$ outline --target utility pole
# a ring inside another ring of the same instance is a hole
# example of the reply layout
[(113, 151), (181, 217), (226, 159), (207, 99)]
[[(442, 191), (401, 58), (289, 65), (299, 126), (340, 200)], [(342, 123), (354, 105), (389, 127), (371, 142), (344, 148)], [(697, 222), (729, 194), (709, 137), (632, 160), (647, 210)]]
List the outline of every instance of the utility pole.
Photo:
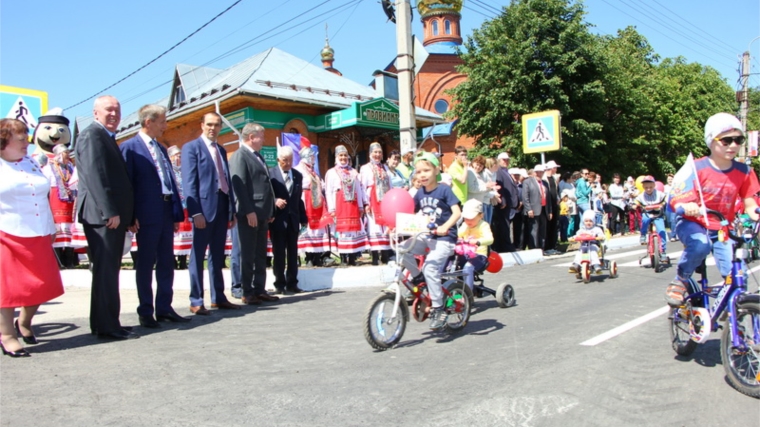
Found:
[[(748, 101), (748, 82), (750, 66), (750, 55), (749, 51), (745, 51), (742, 56), (741, 69), (741, 76), (740, 81), (742, 86), (738, 96), (740, 104), (740, 118), (743, 129), (746, 133), (747, 129)], [(741, 158), (746, 158), (748, 152), (747, 149), (747, 141), (742, 145), (739, 154)]]
[(416, 149), (416, 122), (415, 109), (413, 103), (413, 86), (414, 60), (413, 56), (411, 23), (412, 13), (410, 0), (397, 0), (396, 5), (397, 53), (396, 64), (398, 73), (399, 93), (399, 105), (400, 147), (402, 153), (409, 149)]

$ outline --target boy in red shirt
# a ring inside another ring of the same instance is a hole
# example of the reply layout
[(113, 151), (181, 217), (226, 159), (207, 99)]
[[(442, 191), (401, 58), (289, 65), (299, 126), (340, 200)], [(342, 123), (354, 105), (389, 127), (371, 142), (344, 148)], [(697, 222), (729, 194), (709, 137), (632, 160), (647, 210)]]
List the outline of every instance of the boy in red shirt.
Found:
[[(758, 205), (753, 197), (760, 189), (755, 172), (746, 165), (734, 160), (744, 140), (744, 135), (740, 121), (735, 116), (725, 113), (719, 113), (709, 118), (705, 126), (705, 142), (710, 150), (710, 155), (695, 161), (696, 168), (704, 199), (704, 207), (720, 212), (729, 222), (733, 222), (735, 214), (734, 206), (737, 198), (743, 202), (744, 210), (754, 221), (758, 221), (758, 214), (754, 212)], [(684, 216), (677, 217), (675, 231), (685, 248), (678, 263), (677, 276), (666, 289), (666, 300), (669, 305), (675, 307), (682, 305), (686, 289), (685, 284), (709, 253), (712, 252), (721, 275), (725, 278), (730, 274), (733, 254), (733, 241), (717, 242), (717, 230), (721, 227), (714, 217), (707, 226), (696, 202), (676, 203), (673, 209), (683, 208)]]

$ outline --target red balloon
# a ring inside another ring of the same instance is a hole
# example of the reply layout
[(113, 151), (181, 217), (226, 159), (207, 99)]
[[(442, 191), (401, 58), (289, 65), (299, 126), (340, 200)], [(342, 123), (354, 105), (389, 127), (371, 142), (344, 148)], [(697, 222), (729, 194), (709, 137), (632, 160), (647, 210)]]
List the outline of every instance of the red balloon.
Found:
[(664, 190), (664, 185), (662, 182), (658, 181), (655, 182), (655, 187), (657, 191), (663, 192)]
[(414, 214), (414, 201), (409, 192), (401, 188), (394, 188), (385, 193), (381, 202), (381, 213), (383, 218), (383, 222), (388, 226), (392, 227), (396, 227), (396, 214), (401, 213)]
[(486, 269), (489, 272), (494, 273), (498, 273), (503, 267), (503, 261), (500, 254), (495, 251), (491, 251), (488, 257), (488, 265)]

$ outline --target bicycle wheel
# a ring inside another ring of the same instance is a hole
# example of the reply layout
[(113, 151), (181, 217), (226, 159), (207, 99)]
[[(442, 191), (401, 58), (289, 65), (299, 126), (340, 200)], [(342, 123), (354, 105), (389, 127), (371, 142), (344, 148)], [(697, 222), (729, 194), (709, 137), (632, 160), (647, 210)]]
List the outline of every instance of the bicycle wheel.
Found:
[(615, 262), (614, 260), (609, 262), (610, 278), (617, 278), (618, 276), (618, 267), (616, 261)]
[(581, 276), (583, 283), (589, 283), (590, 279), (590, 267), (589, 263), (585, 263), (581, 264)]
[(507, 308), (515, 305), (516, 302), (514, 290), (512, 286), (506, 283), (503, 283), (498, 286), (495, 296), (498, 304), (501, 308)]
[(681, 356), (687, 356), (693, 353), (696, 349), (698, 344), (691, 339), (689, 328), (689, 321), (687, 316), (688, 308), (672, 308), (669, 316), (670, 328), (671, 346), (676, 353)]
[(364, 335), (367, 341), (374, 349), (383, 351), (393, 347), (400, 341), (404, 333), (409, 318), (409, 314), (407, 304), (403, 301), (399, 304), (397, 313), (395, 317), (392, 316), (395, 300), (395, 293), (383, 292), (369, 304), (364, 324)]
[(721, 360), (729, 383), (738, 391), (749, 396), (760, 398), (760, 295), (745, 295), (744, 301), (737, 303), (736, 309), (737, 313), (736, 320), (740, 342), (740, 348), (733, 347), (730, 322), (724, 327), (721, 339)]
[(449, 283), (445, 287), (450, 295), (444, 297), (444, 304), (447, 314), (446, 324), (445, 329), (450, 333), (456, 332), (464, 328), (468, 322), (470, 317), (470, 312), (472, 308), (471, 302), (472, 298), (472, 293), (468, 286), (463, 282), (458, 280), (454, 280)]
[(660, 243), (660, 239), (658, 234), (653, 234), (651, 238), (651, 254), (650, 256), (652, 267), (657, 274), (661, 271)]

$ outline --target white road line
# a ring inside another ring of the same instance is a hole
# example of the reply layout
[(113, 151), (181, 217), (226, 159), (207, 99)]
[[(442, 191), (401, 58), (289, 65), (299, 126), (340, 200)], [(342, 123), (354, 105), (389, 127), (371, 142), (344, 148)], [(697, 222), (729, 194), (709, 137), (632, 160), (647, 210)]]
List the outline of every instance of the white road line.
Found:
[(646, 322), (662, 315), (669, 311), (669, 306), (665, 306), (661, 308), (624, 324), (618, 327), (597, 336), (581, 343), (580, 345), (589, 346), (593, 346), (610, 339)]
[[(579, 345), (590, 346), (594, 346), (621, 334), (625, 332), (664, 314), (669, 312), (670, 308), (668, 305), (628, 322), (618, 327), (583, 342)], [(747, 270), (750, 273), (760, 270), (760, 265)], [(710, 286), (716, 286), (720, 284), (719, 282)]]
[[(617, 259), (641, 254), (646, 253), (647, 249), (639, 249), (637, 250), (629, 251), (621, 253), (617, 253), (608, 255), (605, 259)], [(554, 267), (568, 267), (572, 265), (572, 262), (563, 263), (554, 265)]]

